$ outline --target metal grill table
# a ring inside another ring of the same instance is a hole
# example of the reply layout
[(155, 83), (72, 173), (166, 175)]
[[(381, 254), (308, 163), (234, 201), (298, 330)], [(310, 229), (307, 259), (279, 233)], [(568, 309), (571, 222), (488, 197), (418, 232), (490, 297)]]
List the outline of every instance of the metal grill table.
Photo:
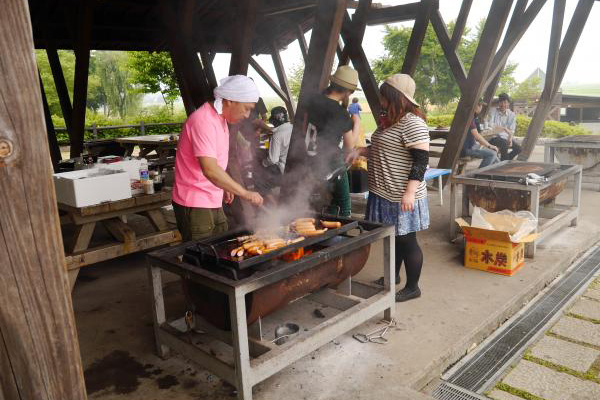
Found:
[[(211, 371), (238, 389), (238, 399), (252, 400), (252, 387), (306, 355), (382, 312), (388, 321), (392, 318), (395, 308), (393, 273), (394, 267), (394, 227), (358, 220), (360, 231), (356, 236), (348, 234), (345, 238), (298, 260), (279, 264), (239, 280), (233, 280), (197, 266), (185, 262), (182, 257), (189, 243), (149, 253), (149, 276), (153, 289), (153, 311), (155, 339), (159, 356), (167, 358), (170, 348)], [(298, 336), (279, 346), (263, 340), (261, 334), (255, 338), (247, 323), (246, 295), (318, 266), (383, 239), (383, 267), (384, 283), (383, 287), (358, 282), (349, 278), (342, 282), (336, 290), (325, 288), (309, 295), (312, 300), (336, 309), (340, 312), (310, 329), (299, 332)], [(224, 294), (228, 297), (231, 331), (223, 331), (206, 323), (199, 328), (212, 339), (229, 346), (231, 356), (227, 359), (203, 348), (194, 341), (194, 332), (180, 329), (185, 326), (185, 317), (167, 321), (165, 312), (161, 271), (165, 270)]]
[[(531, 258), (535, 256), (536, 245), (551, 234), (566, 226), (576, 226), (579, 210), (581, 193), (582, 169), (581, 165), (567, 165), (532, 163), (516, 161), (504, 161), (499, 163), (461, 175), (451, 177), (450, 235), (450, 240), (455, 240), (459, 231), (455, 220), (460, 217), (466, 218), (470, 216), (470, 202), (466, 192), (469, 187), (479, 187), (491, 189), (509, 189), (521, 192), (529, 196), (529, 210), (538, 218), (537, 239), (533, 242), (526, 245), (526, 256)], [(540, 194), (546, 189), (573, 176), (574, 181), (571, 204), (567, 205), (556, 204), (553, 200), (548, 204), (544, 205), (540, 203)], [(527, 166), (535, 167), (539, 171), (543, 171), (549, 174), (547, 182), (540, 185), (527, 185), (514, 180), (517, 176), (513, 171), (521, 169), (525, 170)], [(461, 211), (458, 210), (458, 185), (462, 186), (462, 203)], [(502, 170), (508, 171), (502, 175)]]

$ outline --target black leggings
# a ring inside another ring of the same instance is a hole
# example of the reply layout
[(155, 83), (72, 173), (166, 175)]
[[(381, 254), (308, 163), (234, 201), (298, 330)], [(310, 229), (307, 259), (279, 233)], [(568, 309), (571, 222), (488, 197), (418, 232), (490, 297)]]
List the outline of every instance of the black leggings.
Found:
[(412, 232), (405, 235), (395, 236), (395, 263), (396, 277), (399, 277), (401, 265), (404, 262), (407, 278), (406, 287), (409, 289), (414, 289), (418, 288), (418, 282), (420, 277), (423, 261), (423, 254), (416, 238), (416, 232)]

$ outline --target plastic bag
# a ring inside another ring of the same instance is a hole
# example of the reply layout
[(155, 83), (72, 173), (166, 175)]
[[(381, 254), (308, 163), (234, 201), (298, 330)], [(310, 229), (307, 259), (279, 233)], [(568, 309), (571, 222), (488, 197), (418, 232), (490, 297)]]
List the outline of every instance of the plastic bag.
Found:
[(471, 226), (478, 228), (491, 230), (504, 231), (509, 233), (512, 242), (518, 242), (523, 238), (536, 230), (538, 223), (537, 219), (530, 211), (523, 211), (513, 212), (508, 210), (504, 210), (493, 213), (488, 212), (479, 207), (474, 207), (472, 218)]

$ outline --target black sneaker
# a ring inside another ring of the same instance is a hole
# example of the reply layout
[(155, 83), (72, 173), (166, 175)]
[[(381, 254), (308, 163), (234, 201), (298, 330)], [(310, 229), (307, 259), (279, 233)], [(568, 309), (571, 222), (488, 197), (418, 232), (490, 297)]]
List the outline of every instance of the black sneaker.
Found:
[[(376, 280), (372, 282), (377, 285), (382, 286), (384, 285), (384, 277), (381, 277)], [(397, 285), (399, 284), (401, 280), (400, 276), (397, 276), (396, 279), (395, 284)]]
[(410, 289), (405, 287), (405, 288), (401, 290), (396, 293), (395, 298), (396, 302), (403, 302), (420, 297), (421, 296), (421, 292), (419, 288), (414, 289)]

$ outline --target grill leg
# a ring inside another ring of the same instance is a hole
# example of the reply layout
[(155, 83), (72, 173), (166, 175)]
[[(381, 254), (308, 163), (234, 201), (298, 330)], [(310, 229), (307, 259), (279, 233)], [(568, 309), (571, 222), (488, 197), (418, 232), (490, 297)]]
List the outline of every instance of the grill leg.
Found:
[[(577, 208), (577, 213), (579, 213), (581, 195), (582, 175), (581, 169), (574, 177), (573, 198), (572, 205)], [(578, 217), (575, 217), (571, 222), (570, 226), (574, 227), (577, 226), (578, 221)]]
[(395, 237), (393, 233), (383, 239), (384, 265), (384, 290), (389, 295), (391, 300), (390, 304), (391, 304), (390, 308), (384, 310), (384, 319), (389, 321), (393, 318), (395, 311), (395, 245)]
[(154, 332), (156, 344), (156, 348), (158, 356), (164, 359), (168, 358), (170, 350), (167, 346), (162, 345), (160, 341), (159, 333), (161, 325), (166, 322), (166, 316), (165, 312), (163, 292), (161, 272), (160, 268), (150, 265), (148, 268), (149, 278), (152, 289), (153, 320)]
[(246, 315), (245, 296), (236, 291), (229, 294), (229, 301), (231, 321), (231, 329), (233, 337), (233, 346), (235, 362), (236, 384), (238, 392), (238, 400), (252, 400), (252, 389), (248, 339), (248, 329)]
[(454, 241), (457, 236), (457, 224), (455, 221), (458, 216), (457, 213), (457, 207), (458, 185), (454, 183), (451, 183), (450, 186), (450, 227), (450, 241)]

